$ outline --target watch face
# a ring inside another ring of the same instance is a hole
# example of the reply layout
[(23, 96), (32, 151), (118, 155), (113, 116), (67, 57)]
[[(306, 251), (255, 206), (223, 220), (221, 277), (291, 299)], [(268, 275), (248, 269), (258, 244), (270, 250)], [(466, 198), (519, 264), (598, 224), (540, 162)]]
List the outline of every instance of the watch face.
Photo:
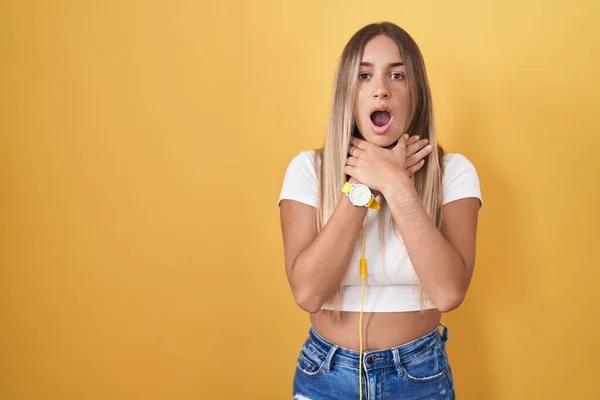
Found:
[(362, 184), (356, 184), (351, 190), (349, 194), (352, 203), (357, 206), (366, 206), (370, 199), (372, 195), (370, 189), (366, 186)]

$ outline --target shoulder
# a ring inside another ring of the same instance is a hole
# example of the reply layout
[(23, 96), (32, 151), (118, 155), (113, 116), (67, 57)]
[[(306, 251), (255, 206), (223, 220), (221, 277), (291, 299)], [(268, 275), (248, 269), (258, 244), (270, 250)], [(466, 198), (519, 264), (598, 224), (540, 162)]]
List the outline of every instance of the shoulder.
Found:
[(317, 169), (320, 163), (318, 150), (304, 150), (295, 154), (288, 163), (284, 176), (278, 203), (285, 199), (295, 200), (315, 207), (317, 206)]
[(318, 156), (318, 150), (302, 150), (294, 155), (290, 161), (289, 160), (289, 165), (294, 165), (316, 169), (319, 157)]
[(451, 173), (462, 170), (467, 169), (475, 169), (474, 165), (467, 157), (460, 153), (446, 153), (443, 158), (444, 170), (445, 173)]
[(461, 198), (472, 197), (476, 197), (483, 203), (481, 194), (479, 178), (476, 168), (473, 162), (464, 155), (460, 153), (445, 153), (443, 160), (444, 169), (443, 174), (444, 196), (444, 204)]
[(285, 174), (287, 178), (300, 174), (305, 175), (305, 177), (312, 176), (316, 177), (320, 162), (319, 150), (302, 150), (294, 155), (288, 162)]

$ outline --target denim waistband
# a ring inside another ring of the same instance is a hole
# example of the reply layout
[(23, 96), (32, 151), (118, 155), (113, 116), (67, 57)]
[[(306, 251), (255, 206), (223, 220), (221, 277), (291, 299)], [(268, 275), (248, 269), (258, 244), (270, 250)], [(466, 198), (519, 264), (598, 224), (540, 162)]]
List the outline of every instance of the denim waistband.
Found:
[[(386, 349), (363, 351), (362, 359), (363, 367), (366, 371), (383, 368), (392, 367), (400, 368), (402, 364), (406, 363), (420, 355), (431, 348), (448, 340), (448, 329), (446, 325), (440, 323), (438, 327), (429, 333), (422, 336), (414, 340), (399, 346)], [(329, 370), (332, 362), (343, 364), (350, 367), (359, 368), (359, 351), (354, 350), (339, 346), (331, 342), (323, 337), (311, 326), (309, 330), (308, 345), (316, 352), (321, 354), (325, 359), (324, 369)], [(440, 326), (443, 328), (442, 332), (438, 331)]]

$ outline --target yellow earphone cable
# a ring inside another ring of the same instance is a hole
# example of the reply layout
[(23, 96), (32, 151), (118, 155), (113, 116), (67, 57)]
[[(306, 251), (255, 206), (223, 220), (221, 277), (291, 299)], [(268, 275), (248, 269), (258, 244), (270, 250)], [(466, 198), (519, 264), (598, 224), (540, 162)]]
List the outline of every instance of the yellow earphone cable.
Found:
[(364, 298), (365, 280), (367, 276), (367, 264), (365, 256), (365, 233), (364, 224), (363, 222), (362, 233), (362, 256), (360, 260), (361, 289), (361, 304), (359, 318), (359, 382), (359, 386), (360, 400), (362, 400), (362, 355), (363, 349), (362, 326), (362, 316), (363, 312)]

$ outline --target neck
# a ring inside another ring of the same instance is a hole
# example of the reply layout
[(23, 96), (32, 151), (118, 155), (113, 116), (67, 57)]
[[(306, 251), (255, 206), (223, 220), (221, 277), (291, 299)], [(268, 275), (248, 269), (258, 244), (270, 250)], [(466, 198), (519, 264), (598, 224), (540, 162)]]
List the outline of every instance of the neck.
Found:
[(385, 148), (390, 150), (394, 148), (397, 145), (398, 141), (396, 141), (391, 144), (385, 147)]

